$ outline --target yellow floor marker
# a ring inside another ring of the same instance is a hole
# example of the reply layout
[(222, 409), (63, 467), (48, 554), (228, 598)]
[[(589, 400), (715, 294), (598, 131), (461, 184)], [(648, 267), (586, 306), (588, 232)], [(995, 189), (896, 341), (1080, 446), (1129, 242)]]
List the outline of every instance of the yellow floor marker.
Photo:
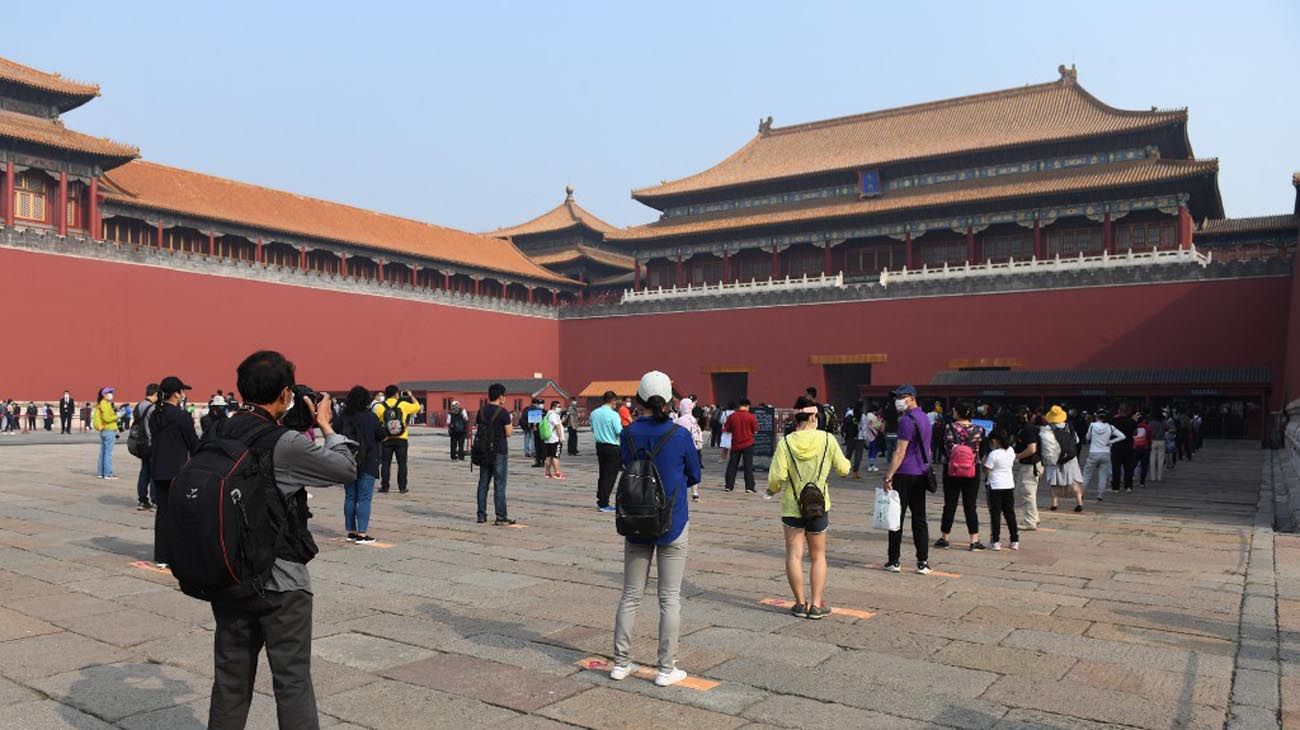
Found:
[[(602, 657), (589, 657), (576, 662), (579, 666), (586, 670), (607, 673), (613, 669), (612, 662)], [(699, 691), (708, 691), (718, 686), (719, 682), (692, 676), (689, 676), (674, 686), (682, 687)], [(645, 666), (641, 666), (629, 675), (640, 679), (653, 682), (657, 674), (656, 670)]]
[(149, 571), (165, 575), (173, 575), (169, 569), (157, 567), (154, 563), (147, 561), (135, 561), (129, 564), (132, 567)]
[[(961, 574), (944, 571), (935, 569), (931, 569), (931, 575), (948, 578), (962, 578)], [(879, 570), (883, 568), (883, 565), (878, 563), (869, 563), (864, 566), (869, 569)]]
[[(365, 547), (385, 548), (390, 548), (394, 547), (394, 544), (376, 541), (377, 542), (365, 543), (349, 543), (358, 545)], [(336, 538), (332, 538), (332, 541), (338, 543), (348, 543), (347, 538), (345, 537), (338, 537)]]
[[(871, 619), (876, 613), (869, 611), (836, 607), (831, 607), (831, 614), (847, 616), (860, 619)], [(794, 602), (790, 600), (780, 599), (763, 599), (758, 602), (763, 605), (787, 609), (794, 607)]]

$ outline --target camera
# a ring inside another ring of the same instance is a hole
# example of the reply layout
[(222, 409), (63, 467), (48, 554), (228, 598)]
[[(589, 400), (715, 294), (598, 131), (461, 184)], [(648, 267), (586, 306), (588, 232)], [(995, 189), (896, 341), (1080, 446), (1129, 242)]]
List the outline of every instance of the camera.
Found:
[(292, 391), (294, 400), (293, 407), (288, 410), (281, 420), (282, 425), (293, 430), (303, 432), (315, 426), (314, 408), (309, 408), (307, 404), (309, 400), (313, 407), (321, 402), (323, 394), (317, 392), (307, 385), (298, 384), (293, 386)]

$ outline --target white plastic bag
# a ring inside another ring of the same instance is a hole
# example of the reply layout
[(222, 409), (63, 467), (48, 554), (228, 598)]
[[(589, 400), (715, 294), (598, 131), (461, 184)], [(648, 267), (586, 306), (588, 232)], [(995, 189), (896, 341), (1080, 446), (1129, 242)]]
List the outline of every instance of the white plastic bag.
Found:
[(875, 499), (873, 513), (873, 528), (894, 531), (901, 529), (901, 504), (896, 490), (887, 491), (878, 487), (875, 491)]

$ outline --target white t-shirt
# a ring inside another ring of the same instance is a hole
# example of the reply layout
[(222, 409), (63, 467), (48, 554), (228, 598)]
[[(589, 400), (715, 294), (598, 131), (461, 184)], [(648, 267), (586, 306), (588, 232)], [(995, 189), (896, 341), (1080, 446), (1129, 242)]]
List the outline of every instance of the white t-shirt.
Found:
[(557, 410), (552, 410), (545, 416), (551, 425), (551, 437), (545, 443), (560, 443), (563, 432), (561, 413)]
[(991, 449), (984, 463), (989, 470), (987, 478), (987, 484), (990, 490), (1008, 490), (1014, 488), (1013, 466), (1015, 462), (1015, 450), (1010, 448)]

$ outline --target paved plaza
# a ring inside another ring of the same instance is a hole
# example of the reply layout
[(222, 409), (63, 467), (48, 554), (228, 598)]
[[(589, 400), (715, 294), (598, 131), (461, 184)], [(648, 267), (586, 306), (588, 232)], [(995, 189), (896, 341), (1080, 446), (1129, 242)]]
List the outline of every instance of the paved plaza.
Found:
[[(567, 482), (545, 480), (512, 443), (509, 505), (521, 528), (474, 524), (474, 478), (465, 462), (449, 463), (441, 435), (413, 438), (411, 494), (377, 495), (371, 527), (382, 543), (359, 547), (343, 541), (341, 489), (314, 489), (312, 524), (322, 551), (310, 567), (315, 585), (315, 680), (323, 726), (343, 730), (611, 728), (1207, 728), (1300, 726), (1300, 536), (1273, 534), (1259, 510), (1262, 452), (1252, 443), (1212, 444), (1160, 486), (1088, 503), (1084, 514), (1043, 511), (1043, 530), (1023, 534), (1021, 552), (932, 551), (933, 576), (911, 573), (910, 534), (905, 537), (903, 575), (884, 573), (885, 533), (870, 529), (870, 500), (879, 476), (833, 481), (828, 603), (847, 611), (818, 622), (795, 618), (771, 602), (788, 600), (778, 502), (721, 492), (718, 453), (706, 451), (703, 500), (693, 506), (679, 663), (695, 681), (663, 690), (637, 676), (616, 684), (596, 668), (609, 656), (622, 570), (622, 546), (611, 517), (594, 510), (594, 449), (565, 461)], [(79, 435), (76, 443), (32, 443), (12, 436), (0, 446), (0, 728), (163, 730), (203, 728), (211, 679), (211, 616), (207, 605), (179, 594), (170, 576), (150, 569), (152, 514), (135, 511), (135, 461), (118, 446), (118, 482), (94, 479), (95, 442)], [(635, 661), (653, 663), (658, 605), (647, 595), (636, 631)], [(271, 677), (263, 661), (249, 728), (275, 728)], [(939, 501), (930, 499), (931, 537), (937, 536)]]

